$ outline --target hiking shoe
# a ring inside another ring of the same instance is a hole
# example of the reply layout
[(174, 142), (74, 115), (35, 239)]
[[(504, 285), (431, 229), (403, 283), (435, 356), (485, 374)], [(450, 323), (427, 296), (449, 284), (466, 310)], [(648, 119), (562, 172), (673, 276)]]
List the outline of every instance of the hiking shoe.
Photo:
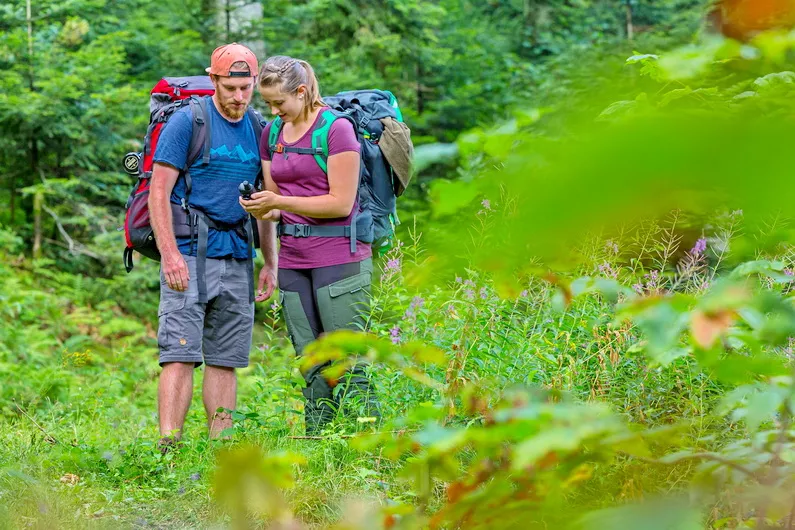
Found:
[(179, 439), (172, 436), (164, 436), (157, 442), (157, 446), (159, 451), (162, 455), (165, 455), (171, 451), (176, 449), (180, 443)]

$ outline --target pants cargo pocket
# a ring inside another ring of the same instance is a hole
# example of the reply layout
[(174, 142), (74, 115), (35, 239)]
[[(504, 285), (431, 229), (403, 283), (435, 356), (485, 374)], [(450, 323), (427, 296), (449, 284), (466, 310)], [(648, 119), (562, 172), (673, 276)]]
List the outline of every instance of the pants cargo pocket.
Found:
[(366, 326), (367, 316), (369, 312), (371, 278), (372, 274), (368, 269), (360, 273), (333, 283), (317, 290), (317, 300), (322, 324), (325, 332), (329, 332), (344, 329), (364, 331)]
[(185, 341), (186, 331), (185, 321), (176, 313), (183, 310), (185, 306), (187, 295), (180, 293), (171, 293), (167, 296), (163, 293), (161, 297), (158, 314), (159, 318), (158, 337), (158, 345), (161, 351), (175, 351), (181, 346), (185, 346), (185, 344), (180, 344), (180, 341)]
[(299, 293), (288, 291), (280, 291), (281, 302), (284, 319), (292, 342), (297, 354), (301, 354), (306, 345), (313, 341), (315, 337), (302, 305)]

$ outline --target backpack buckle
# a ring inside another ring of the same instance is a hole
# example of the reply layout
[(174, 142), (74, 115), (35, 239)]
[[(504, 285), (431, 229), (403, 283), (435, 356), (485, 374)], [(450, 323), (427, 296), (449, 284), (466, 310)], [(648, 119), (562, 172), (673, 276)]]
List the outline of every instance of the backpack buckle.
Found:
[(309, 225), (305, 224), (297, 224), (292, 226), (294, 226), (294, 230), (293, 237), (309, 237)]
[(280, 143), (277, 143), (273, 152), (281, 154), (284, 153), (284, 145)]

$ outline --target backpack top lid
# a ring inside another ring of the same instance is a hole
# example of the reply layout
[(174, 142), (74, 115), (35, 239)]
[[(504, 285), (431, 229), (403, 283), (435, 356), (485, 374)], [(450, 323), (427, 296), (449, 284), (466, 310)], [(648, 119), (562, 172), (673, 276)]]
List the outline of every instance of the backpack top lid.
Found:
[(186, 99), (192, 96), (212, 96), (215, 91), (212, 82), (208, 76), (187, 76), (185, 77), (164, 77), (153, 87), (150, 93), (150, 115), (154, 115), (157, 110), (170, 103), (180, 100)]

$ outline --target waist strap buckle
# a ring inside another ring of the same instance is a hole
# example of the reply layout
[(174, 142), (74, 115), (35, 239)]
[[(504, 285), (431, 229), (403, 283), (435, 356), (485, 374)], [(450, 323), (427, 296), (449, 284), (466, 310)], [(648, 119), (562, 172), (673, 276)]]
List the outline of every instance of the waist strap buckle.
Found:
[(310, 232), (310, 226), (306, 224), (297, 224), (293, 226), (293, 232), (292, 237), (308, 237)]

